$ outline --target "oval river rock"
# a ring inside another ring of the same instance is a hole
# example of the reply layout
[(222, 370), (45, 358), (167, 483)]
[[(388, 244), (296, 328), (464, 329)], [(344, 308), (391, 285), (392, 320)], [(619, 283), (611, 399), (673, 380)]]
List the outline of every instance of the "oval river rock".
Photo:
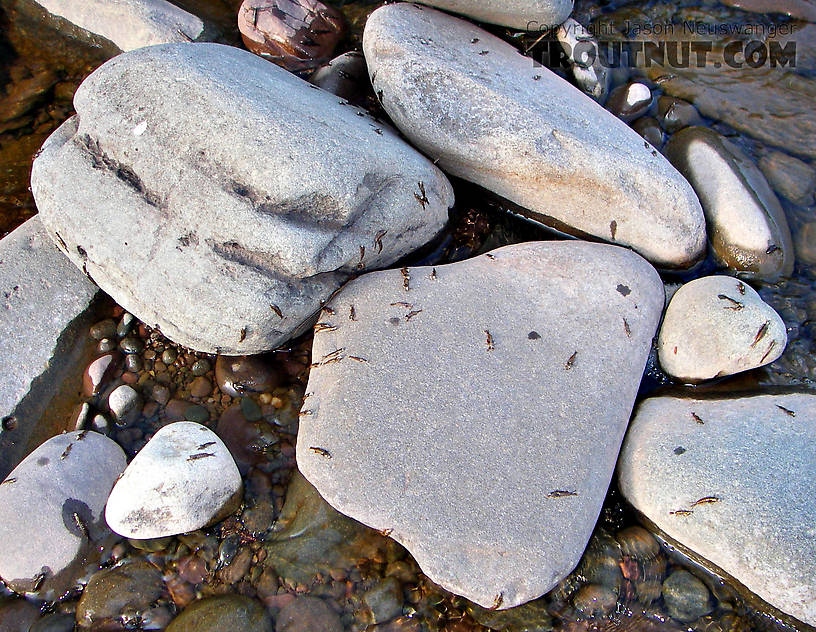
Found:
[(560, 77), (521, 54), (512, 46), (466, 21), (412, 3), (381, 6), (370, 16), (365, 29), (363, 47), (375, 91), (388, 114), (403, 133), (446, 172), (482, 186), (523, 207), (531, 218), (578, 236), (589, 235), (632, 248), (660, 267), (675, 268), (691, 266), (705, 254), (706, 241), (704, 213), (690, 185), (657, 151), (628, 126)]
[(272, 349), (308, 328), (310, 318), (343, 282), (363, 269), (385, 267), (434, 238), (446, 223), (454, 192), (444, 175), (419, 153), (364, 112), (248, 52), (216, 44), (174, 44), (145, 48), (118, 56), (94, 72), (79, 88), (74, 99), (77, 115), (61, 126), (45, 143), (32, 171), (32, 188), (44, 226), (64, 252), (120, 305), (176, 342), (199, 351), (240, 355)]

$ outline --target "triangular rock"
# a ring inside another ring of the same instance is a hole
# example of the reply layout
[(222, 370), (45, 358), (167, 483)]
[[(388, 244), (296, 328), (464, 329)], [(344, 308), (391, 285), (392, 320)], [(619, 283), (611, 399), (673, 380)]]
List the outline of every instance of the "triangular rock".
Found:
[(581, 242), (536, 242), (502, 248), (484, 256), (451, 265), (374, 272), (349, 283), (324, 309), (316, 326), (312, 368), (298, 436), (298, 466), (328, 502), (342, 512), (395, 538), (409, 549), (427, 575), (442, 586), (485, 607), (509, 608), (544, 594), (576, 566), (595, 525), (607, 489), (663, 304), (663, 287), (654, 269), (636, 254), (622, 248)]

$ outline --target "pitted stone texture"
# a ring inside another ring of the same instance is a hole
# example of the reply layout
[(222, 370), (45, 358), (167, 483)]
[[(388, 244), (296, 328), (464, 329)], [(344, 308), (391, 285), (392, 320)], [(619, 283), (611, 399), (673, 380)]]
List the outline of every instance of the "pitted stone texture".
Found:
[(128, 538), (147, 539), (176, 535), (200, 529), (223, 519), (237, 508), (241, 501), (242, 482), (239, 471), (229, 451), (219, 437), (205, 426), (190, 421), (183, 421), (170, 424), (160, 429), (133, 459), (111, 492), (105, 512), (107, 523), (114, 532)]
[(559, 76), (522, 55), (511, 45), (468, 22), (425, 7), (408, 4), (383, 5), (370, 15), (365, 29), (363, 47), (375, 92), (394, 123), (408, 138), (446, 172), (475, 183), (521, 206), (524, 214), (537, 221), (577, 236), (589, 235), (632, 248), (660, 267), (687, 267), (703, 257), (706, 245), (705, 223), (702, 209), (690, 185), (659, 153), (628, 126)]
[(34, 217), (0, 241), (0, 376), (0, 419), (12, 421), (3, 424), (7, 429), (0, 430), (0, 477), (5, 476), (26, 455), (34, 428), (60, 385), (68, 376), (82, 352), (82, 330), (90, 321), (93, 310), (89, 309), (98, 290), (52, 243), (38, 217)]
[(32, 189), (45, 226), (63, 250), (123, 307), (179, 344), (201, 351), (240, 355), (268, 351), (308, 328), (321, 305), (351, 274), (388, 265), (431, 240), (443, 228), (454, 196), (445, 176), (414, 149), (358, 109), (246, 51), (214, 44), (176, 44), (143, 49), (115, 57), (92, 74), (79, 88), (74, 99), (78, 116), (67, 121), (47, 140), (32, 170)]
[(628, 501), (667, 535), (720, 568), (770, 604), (812, 626), (816, 624), (816, 540), (813, 529), (816, 524), (816, 476), (813, 465), (816, 448), (816, 395), (796, 393), (707, 400), (664, 397), (648, 399), (640, 405), (626, 437), (619, 464), (620, 487)]
[(11, 589), (19, 592), (38, 591), (42, 599), (58, 598), (71, 584), (71, 578), (63, 575), (86, 553), (90, 543), (105, 532), (102, 514), (111, 489), (126, 465), (125, 454), (117, 444), (103, 435), (89, 431), (67, 433), (53, 437), (38, 447), (20, 463), (0, 485), (0, 576)]
[(691, 383), (734, 374), (771, 363), (781, 356), (787, 343), (786, 325), (773, 308), (764, 302), (756, 291), (744, 282), (729, 276), (710, 276), (691, 281), (676, 291), (670, 301), (660, 331), (658, 348), (661, 367), (668, 374)]
[(573, 570), (584, 550), (600, 511), (663, 304), (663, 287), (654, 269), (639, 256), (623, 248), (579, 242), (533, 242), (506, 247), (458, 264), (374, 272), (349, 283), (329, 304), (316, 327), (312, 367), (299, 429), (297, 455), (299, 468), (334, 508), (395, 538), (410, 550), (427, 576), (447, 589), (487, 607), (509, 608), (542, 595)]
[(559, 25), (568, 18), (573, 8), (573, 0), (420, 0), (425, 4), (456, 13), (462, 14), (479, 21), (525, 30), (536, 31)]

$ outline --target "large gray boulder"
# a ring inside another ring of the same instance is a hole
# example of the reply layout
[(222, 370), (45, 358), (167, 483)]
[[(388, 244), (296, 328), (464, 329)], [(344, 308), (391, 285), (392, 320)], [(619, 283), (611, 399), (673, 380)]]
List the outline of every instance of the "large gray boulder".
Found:
[(511, 246), (457, 264), (375, 272), (352, 281), (328, 304), (316, 326), (312, 367), (298, 435), (297, 459), (300, 470), (330, 504), (343, 513), (387, 534), (406, 546), (432, 581), (485, 607), (509, 608), (540, 596), (574, 570), (597, 521), (663, 305), (663, 287), (653, 267), (627, 249), (582, 242), (534, 242)]
[(514, 47), (470, 23), (434, 10), (410, 4), (393, 4), (376, 9), (366, 24), (363, 46), (374, 88), (383, 106), (400, 130), (446, 172), (483, 186), (521, 206), (528, 217), (577, 236), (588, 235), (633, 248), (660, 267), (689, 267), (704, 255), (706, 242), (704, 214), (690, 185), (653, 147), (608, 111), (554, 73), (518, 53)]
[(0, 385), (0, 477), (5, 476), (36, 444), (30, 445), (37, 423), (82, 354), (83, 344), (82, 330), (91, 322), (93, 311), (91, 307), (98, 290), (52, 243), (38, 217), (34, 217), (0, 241)]
[(113, 484), (126, 466), (125, 454), (115, 442), (96, 432), (82, 431), (59, 435), (47, 440), (22, 461), (0, 485), (0, 576), (11, 589), (20, 592), (38, 592), (41, 599), (52, 600), (72, 586), (73, 574), (80, 569), (92, 543), (107, 532), (101, 516)]
[(118, 56), (93, 73), (78, 89), (74, 100), (77, 113), (47, 140), (32, 170), (32, 189), (45, 226), (64, 252), (122, 306), (178, 343), (200, 351), (240, 355), (270, 350), (306, 329), (324, 301), (354, 273), (388, 265), (432, 239), (444, 227), (454, 194), (444, 175), (414, 149), (360, 110), (246, 51), (215, 44), (176, 44), (145, 48)]
[(573, 0), (421, 0), (422, 3), (453, 12), (465, 15), (479, 21), (525, 30), (536, 31), (559, 25), (568, 18), (573, 8)]
[(816, 523), (816, 475), (813, 464), (816, 453), (816, 395), (798, 393), (718, 399), (663, 397), (648, 399), (640, 405), (626, 437), (619, 464), (620, 489), (633, 506), (671, 538), (718, 567), (771, 605), (811, 625), (816, 625), (816, 539), (813, 534)]

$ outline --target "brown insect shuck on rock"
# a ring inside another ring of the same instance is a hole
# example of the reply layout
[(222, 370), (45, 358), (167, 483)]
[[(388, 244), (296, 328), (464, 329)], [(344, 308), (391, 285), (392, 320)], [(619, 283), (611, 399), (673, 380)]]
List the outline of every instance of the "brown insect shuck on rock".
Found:
[(238, 12), (238, 26), (245, 44), (249, 50), (293, 72), (308, 70), (317, 67), (329, 59), (337, 44), (345, 34), (346, 26), (341, 13), (317, 0), (244, 0)]

